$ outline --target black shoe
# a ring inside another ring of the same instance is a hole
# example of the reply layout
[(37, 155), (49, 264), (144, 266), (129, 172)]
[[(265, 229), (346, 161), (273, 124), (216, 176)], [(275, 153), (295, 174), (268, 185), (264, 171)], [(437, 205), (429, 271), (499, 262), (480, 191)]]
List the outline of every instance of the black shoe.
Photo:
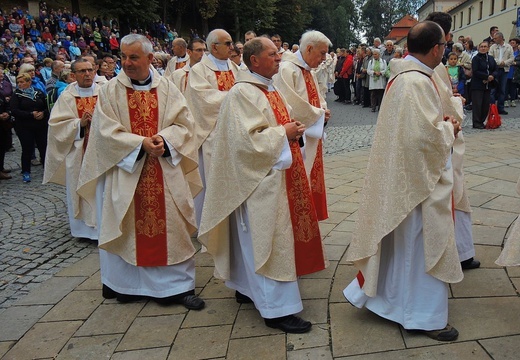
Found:
[(502, 115), (508, 115), (508, 112), (504, 110), (499, 110), (498, 113)]
[(253, 303), (252, 299), (245, 295), (237, 291), (235, 293), (236, 302), (240, 304), (242, 304)]
[(333, 101), (338, 102), (342, 102), (345, 101), (339, 98)]
[(472, 111), (472, 106), (470, 103), (469, 105), (467, 105), (463, 108), (468, 111)]
[(485, 126), (483, 125), (473, 125), (473, 128), (478, 129), (485, 129)]
[(287, 333), (305, 333), (311, 330), (312, 325), (311, 323), (300, 318), (294, 315), (289, 315), (287, 316), (270, 319), (264, 319), (266, 326), (273, 328), (279, 329)]
[(116, 298), (118, 302), (125, 303), (133, 302), (138, 301), (143, 299), (144, 297), (140, 295), (132, 295), (122, 294), (117, 292), (113, 290), (109, 287), (107, 285), (103, 284), (102, 291), (102, 296), (106, 299), (112, 299)]
[(345, 100), (344, 103), (347, 104), (351, 104), (353, 103), (349, 100)]
[(448, 324), (444, 329), (427, 331), (425, 330), (407, 330), (407, 332), (412, 333), (421, 333), (435, 340), (440, 341), (455, 341), (458, 337), (459, 333), (455, 328)]
[(181, 304), (190, 310), (202, 310), (205, 306), (205, 302), (200, 298), (195, 295), (193, 290), (185, 293), (163, 298), (153, 298), (154, 301), (161, 305)]
[(472, 257), (472, 258), (469, 259), (461, 262), (461, 268), (464, 270), (475, 269), (480, 267), (480, 262)]

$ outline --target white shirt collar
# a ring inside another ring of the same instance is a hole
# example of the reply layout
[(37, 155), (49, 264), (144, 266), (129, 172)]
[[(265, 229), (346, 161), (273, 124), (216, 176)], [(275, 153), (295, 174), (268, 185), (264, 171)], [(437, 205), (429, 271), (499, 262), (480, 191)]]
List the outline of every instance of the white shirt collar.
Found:
[(229, 69), (228, 62), (227, 58), (226, 60), (222, 60), (218, 59), (211, 54), (208, 54), (208, 58), (213, 62), (218, 69), (218, 70), (223, 71), (228, 71)]
[(304, 65), (304, 68), (309, 71), (311, 71), (311, 69), (309, 65), (307, 64), (303, 58), (303, 56), (300, 50), (298, 50), (295, 54), (301, 61)]
[(250, 71), (251, 75), (252, 75), (260, 81), (260, 82), (268, 87), (268, 91), (273, 92), (271, 91), (275, 91), (275, 89), (273, 85), (273, 80), (265, 77), (254, 72)]

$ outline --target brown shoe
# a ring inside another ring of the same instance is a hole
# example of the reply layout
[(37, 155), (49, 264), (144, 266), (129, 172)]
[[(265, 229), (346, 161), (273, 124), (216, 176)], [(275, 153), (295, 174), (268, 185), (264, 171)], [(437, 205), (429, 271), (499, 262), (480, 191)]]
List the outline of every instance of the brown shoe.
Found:
[(12, 177), (12, 176), (5, 173), (4, 172), (0, 172), (0, 180), (4, 180), (11, 179)]
[(455, 328), (448, 324), (447, 325), (444, 329), (427, 331), (425, 330), (406, 330), (409, 332), (414, 333), (412, 332), (421, 333), (435, 340), (440, 341), (455, 341), (458, 337), (459, 333), (458, 332)]

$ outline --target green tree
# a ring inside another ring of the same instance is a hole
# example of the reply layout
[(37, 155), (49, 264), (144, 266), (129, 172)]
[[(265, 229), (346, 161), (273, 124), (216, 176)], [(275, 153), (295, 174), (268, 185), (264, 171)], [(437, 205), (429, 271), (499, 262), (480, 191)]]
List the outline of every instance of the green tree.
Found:
[(219, 6), (219, 0), (197, 0), (196, 3), (198, 11), (202, 19), (202, 34), (208, 34), (209, 31), (208, 20), (214, 17), (217, 13)]
[(128, 33), (131, 28), (135, 26), (144, 26), (158, 19), (159, 7), (158, 0), (147, 0), (146, 2), (138, 0), (99, 0), (95, 3), (102, 9), (101, 13), (106, 16), (118, 18), (122, 34)]
[(275, 14), (277, 10), (277, 4), (280, 0), (249, 0), (246, 5), (242, 0), (224, 0), (222, 7), (224, 16), (233, 19), (232, 26), (229, 30), (233, 37), (237, 41), (242, 39), (244, 33), (250, 30), (254, 31), (258, 34), (266, 32), (272, 32), (276, 25)]

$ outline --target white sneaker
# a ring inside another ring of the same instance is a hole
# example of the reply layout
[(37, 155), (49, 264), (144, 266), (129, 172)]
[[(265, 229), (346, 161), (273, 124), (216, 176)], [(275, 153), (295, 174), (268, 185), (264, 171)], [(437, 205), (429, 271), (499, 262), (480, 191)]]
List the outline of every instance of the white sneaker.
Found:
[(504, 101), (504, 107), (509, 107), (510, 105), (509, 106), (509, 101), (505, 100), (507, 101)]
[(516, 107), (516, 102), (513, 100), (511, 100), (511, 104), (510, 102), (511, 107)]

